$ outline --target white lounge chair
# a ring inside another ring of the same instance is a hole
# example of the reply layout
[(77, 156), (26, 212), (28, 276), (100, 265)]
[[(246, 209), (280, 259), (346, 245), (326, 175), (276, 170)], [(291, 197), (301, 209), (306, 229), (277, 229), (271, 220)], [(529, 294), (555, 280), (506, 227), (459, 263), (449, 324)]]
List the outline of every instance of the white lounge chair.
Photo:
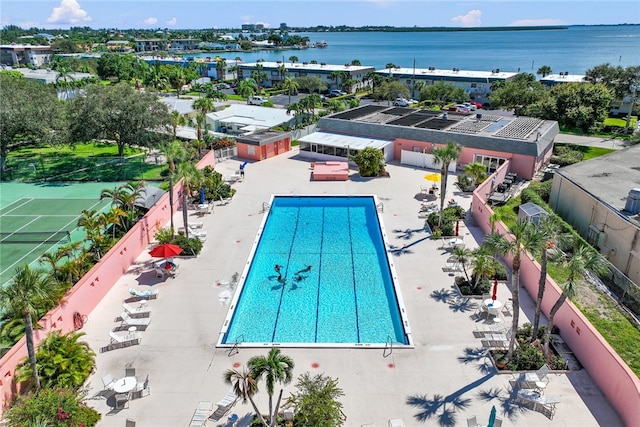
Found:
[(142, 336), (141, 332), (137, 331), (129, 332), (126, 334), (119, 335), (113, 331), (110, 331), (111, 344), (120, 344), (124, 346), (127, 344), (132, 345), (139, 344), (141, 340)]
[(237, 401), (238, 397), (235, 393), (235, 391), (232, 387), (227, 393), (222, 400), (216, 402), (216, 405), (220, 407), (229, 407), (233, 405)]
[(550, 371), (549, 367), (545, 364), (535, 372), (521, 374), (515, 378), (517, 388), (533, 388), (541, 391), (545, 389), (548, 384), (549, 380), (548, 375)]
[(474, 415), (475, 416), (468, 417), (467, 420), (467, 427), (480, 427), (480, 425), (478, 424), (476, 416)]
[(132, 318), (127, 312), (123, 312), (120, 316), (122, 320), (122, 324), (128, 326), (148, 326), (150, 323), (151, 318), (150, 317), (140, 318)]
[[(141, 304), (137, 307), (131, 305), (123, 301), (122, 305), (126, 312), (130, 314), (131, 315), (139, 315), (146, 314), (147, 316), (150, 314), (151, 310), (146, 304)], [(142, 316), (137, 316), (140, 317), (144, 317)]]
[(195, 237), (196, 237), (203, 242), (205, 242), (207, 239), (207, 232), (193, 229), (191, 229), (190, 232), (191, 235)]
[(189, 427), (200, 427), (205, 425), (210, 413), (213, 409), (213, 405), (211, 401), (200, 401), (193, 415)]

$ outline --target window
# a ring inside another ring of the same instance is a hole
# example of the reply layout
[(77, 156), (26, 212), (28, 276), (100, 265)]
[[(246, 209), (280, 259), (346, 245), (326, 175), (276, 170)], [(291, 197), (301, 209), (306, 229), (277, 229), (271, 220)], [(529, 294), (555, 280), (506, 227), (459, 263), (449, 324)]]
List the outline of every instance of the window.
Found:
[(249, 145), (248, 148), (248, 154), (251, 155), (255, 155), (255, 146)]
[(470, 87), (472, 88), (476, 88), (477, 86), (477, 84), (475, 83), (471, 83)]
[(489, 174), (495, 172), (499, 167), (505, 163), (506, 159), (504, 158), (493, 157), (475, 154), (474, 157), (474, 162), (483, 164), (487, 167), (487, 171)]

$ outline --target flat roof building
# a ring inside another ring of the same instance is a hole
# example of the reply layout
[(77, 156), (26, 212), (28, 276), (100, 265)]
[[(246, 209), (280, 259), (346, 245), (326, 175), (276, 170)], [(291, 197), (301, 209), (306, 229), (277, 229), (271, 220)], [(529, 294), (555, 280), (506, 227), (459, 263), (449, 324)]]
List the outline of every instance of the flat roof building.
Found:
[[(462, 151), (458, 159), (459, 166), (474, 162), (485, 164), (489, 174), (510, 159), (511, 171), (526, 179), (531, 179), (542, 166), (547, 164), (552, 153), (553, 141), (559, 131), (558, 122), (526, 117), (505, 116), (494, 114), (482, 114), (466, 115), (437, 111), (375, 105), (367, 105), (321, 118), (317, 126), (316, 133), (300, 139), (301, 156), (316, 159), (337, 159), (346, 157), (346, 149), (351, 154), (356, 144), (345, 136), (360, 138), (361, 142), (369, 139), (383, 142), (385, 159), (393, 159), (412, 166), (439, 169), (433, 160), (433, 148), (444, 146), (450, 141), (462, 146)], [(457, 165), (454, 161), (451, 166), (453, 172)], [(392, 141), (394, 144), (384, 144), (384, 141)]]
[(488, 97), (491, 92), (491, 87), (493, 83), (511, 81), (520, 73), (514, 72), (505, 72), (498, 69), (486, 71), (461, 70), (458, 68), (446, 69), (436, 69), (435, 67), (421, 68), (408, 68), (396, 67), (396, 68), (376, 70), (376, 73), (382, 76), (390, 77), (407, 85), (412, 92), (412, 97), (418, 97), (418, 92), (413, 90), (415, 82), (421, 81), (428, 85), (432, 85), (438, 82), (444, 82), (464, 89), (469, 95), (471, 99), (483, 103), (489, 103)]
[(0, 45), (0, 64), (12, 66), (21, 66), (30, 65), (36, 67), (38, 67), (49, 63), (51, 58), (51, 47), (39, 45), (39, 46), (27, 44), (13, 44), (9, 45)]

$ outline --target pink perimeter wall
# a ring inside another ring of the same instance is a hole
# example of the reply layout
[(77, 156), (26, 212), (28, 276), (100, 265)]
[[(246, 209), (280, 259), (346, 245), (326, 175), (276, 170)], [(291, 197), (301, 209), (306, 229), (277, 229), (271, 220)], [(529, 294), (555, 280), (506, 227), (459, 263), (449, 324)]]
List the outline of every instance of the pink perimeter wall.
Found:
[[(577, 308), (568, 300), (555, 315), (554, 322), (560, 329), (560, 334), (584, 367), (628, 426), (638, 426), (640, 421), (640, 380)], [(484, 203), (491, 184), (490, 178), (476, 189), (473, 195), (472, 214), (476, 222), (485, 234), (491, 233), (490, 217), (493, 213), (492, 208)], [(521, 259), (520, 282), (533, 299), (537, 296), (538, 281), (540, 276), (540, 266), (532, 256), (525, 254)], [(542, 305), (542, 311), (547, 317), (551, 308), (561, 294), (561, 289), (548, 275)], [(497, 172), (496, 182), (500, 182), (508, 170), (508, 163), (505, 163)], [(507, 234), (506, 228), (502, 222), (495, 222), (494, 227), (502, 236)], [(506, 263), (511, 263), (511, 258), (505, 258)]]
[[(182, 180), (174, 186), (174, 210), (172, 214), (169, 203), (169, 193), (164, 194), (154, 206), (147, 213), (86, 275), (71, 288), (64, 298), (65, 304), (49, 311), (39, 322), (43, 329), (34, 330), (34, 339), (36, 347), (52, 330), (59, 330), (65, 333), (74, 330), (74, 313), (90, 318), (93, 309), (141, 253), (145, 250), (154, 237), (156, 231), (168, 223), (171, 215), (181, 208)], [(11, 402), (19, 387), (13, 380), (16, 366), (28, 356), (24, 336), (0, 361), (0, 414)], [(214, 166), (215, 158), (212, 150), (202, 158), (196, 167)]]

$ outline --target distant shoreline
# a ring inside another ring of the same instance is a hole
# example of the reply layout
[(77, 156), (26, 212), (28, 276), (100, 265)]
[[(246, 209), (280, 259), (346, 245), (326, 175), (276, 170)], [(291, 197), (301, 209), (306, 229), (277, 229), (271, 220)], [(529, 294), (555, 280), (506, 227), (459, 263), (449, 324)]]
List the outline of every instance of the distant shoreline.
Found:
[(291, 28), (294, 32), (311, 33), (331, 33), (354, 32), (481, 32), (504, 31), (531, 31), (554, 30), (567, 30), (571, 26), (512, 26), (510, 27), (320, 27), (301, 29), (295, 28)]

